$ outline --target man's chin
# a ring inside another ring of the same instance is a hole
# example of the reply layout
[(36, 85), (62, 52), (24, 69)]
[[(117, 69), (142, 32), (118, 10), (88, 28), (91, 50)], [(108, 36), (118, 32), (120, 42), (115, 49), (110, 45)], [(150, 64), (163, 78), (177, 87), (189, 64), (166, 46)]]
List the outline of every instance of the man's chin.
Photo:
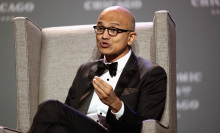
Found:
[(110, 51), (106, 49), (101, 48), (100, 50), (99, 48), (99, 52), (103, 55), (104, 55), (108, 56), (111, 55), (111, 51)]

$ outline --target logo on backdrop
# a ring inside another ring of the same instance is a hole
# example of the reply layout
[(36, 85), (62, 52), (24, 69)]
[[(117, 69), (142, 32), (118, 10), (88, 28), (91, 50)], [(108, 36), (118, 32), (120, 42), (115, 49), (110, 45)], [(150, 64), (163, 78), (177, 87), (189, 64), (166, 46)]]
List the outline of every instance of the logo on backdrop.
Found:
[(20, 13), (29, 13), (33, 12), (35, 7), (34, 3), (29, 1), (30, 2), (1, 2), (0, 5), (0, 11), (1, 15), (0, 17), (0, 21), (5, 22), (12, 21), (15, 16), (13, 15)]
[(195, 89), (196, 91), (196, 87), (193, 87), (202, 82), (203, 77), (203, 73), (200, 71), (189, 71), (191, 72), (185, 71), (187, 72), (178, 72), (177, 75), (177, 82), (178, 84), (176, 90), (178, 100), (177, 101), (177, 107), (178, 113), (177, 115), (178, 119), (181, 118), (181, 112), (191, 111), (195, 111), (199, 109), (200, 103), (198, 99), (196, 97), (192, 98), (190, 96), (191, 92), (192, 94)]
[(86, 0), (84, 3), (84, 9), (87, 11), (91, 11), (102, 10), (108, 7), (113, 6), (123, 6), (125, 8), (130, 9), (128, 10), (133, 9), (137, 10), (142, 8), (143, 2), (142, 4), (142, 0)]
[(191, 5), (195, 8), (211, 8), (210, 12), (212, 16), (213, 15), (220, 15), (220, 0), (191, 0)]

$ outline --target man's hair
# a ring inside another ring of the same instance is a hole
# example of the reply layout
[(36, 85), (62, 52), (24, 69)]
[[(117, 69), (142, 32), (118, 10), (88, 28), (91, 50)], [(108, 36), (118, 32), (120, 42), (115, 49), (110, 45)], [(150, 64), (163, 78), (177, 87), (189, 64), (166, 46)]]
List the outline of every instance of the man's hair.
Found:
[(131, 22), (131, 30), (134, 31), (135, 31), (135, 22), (136, 24), (135, 19), (133, 15), (133, 18)]

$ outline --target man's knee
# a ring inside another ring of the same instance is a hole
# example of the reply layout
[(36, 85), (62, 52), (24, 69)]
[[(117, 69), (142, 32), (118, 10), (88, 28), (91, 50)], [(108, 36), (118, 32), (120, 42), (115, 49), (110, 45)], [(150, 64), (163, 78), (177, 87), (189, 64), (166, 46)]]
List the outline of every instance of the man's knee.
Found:
[(55, 125), (51, 125), (47, 130), (47, 133), (71, 133), (71, 132), (68, 127), (64, 126), (65, 125), (53, 124)]
[(38, 110), (49, 110), (54, 111), (52, 110), (57, 110), (62, 103), (57, 100), (48, 100), (43, 102), (39, 105)]

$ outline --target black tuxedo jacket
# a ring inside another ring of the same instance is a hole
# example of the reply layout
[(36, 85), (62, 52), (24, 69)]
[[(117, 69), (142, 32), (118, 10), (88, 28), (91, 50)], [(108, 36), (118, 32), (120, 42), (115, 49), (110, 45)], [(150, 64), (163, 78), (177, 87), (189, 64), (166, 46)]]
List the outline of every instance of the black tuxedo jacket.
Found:
[[(140, 132), (142, 125), (142, 121), (147, 119), (151, 119), (160, 120), (162, 115), (165, 104), (166, 92), (167, 77), (164, 69), (151, 62), (139, 57), (135, 56), (133, 52), (130, 57), (124, 68), (116, 86), (115, 91), (116, 95), (122, 100), (125, 106), (124, 114), (117, 120), (109, 109), (106, 118), (107, 122), (111, 127), (112, 132)], [(92, 81), (94, 77), (98, 75), (97, 72), (97, 64), (98, 60), (90, 62), (84, 64), (78, 69), (77, 74), (70, 89), (67, 97), (65, 103), (66, 104), (86, 114), (92, 97), (93, 92)]]

